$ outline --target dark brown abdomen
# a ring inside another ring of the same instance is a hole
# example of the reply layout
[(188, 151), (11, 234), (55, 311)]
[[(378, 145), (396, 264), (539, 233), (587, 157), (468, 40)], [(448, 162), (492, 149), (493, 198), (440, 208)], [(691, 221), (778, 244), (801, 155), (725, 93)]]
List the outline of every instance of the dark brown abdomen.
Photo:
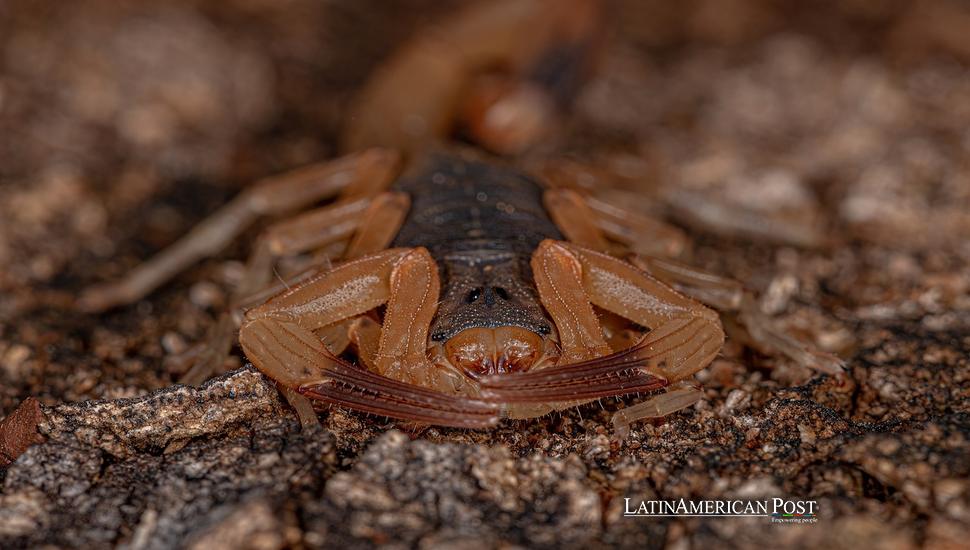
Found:
[(392, 246), (399, 247), (425, 246), (439, 262), (452, 253), (478, 251), (504, 251), (528, 257), (544, 238), (562, 239), (560, 233), (546, 213), (542, 203), (542, 188), (534, 181), (518, 171), (480, 161), (458, 153), (432, 153), (419, 171), (398, 181), (394, 187), (409, 194), (412, 201), (411, 209)]

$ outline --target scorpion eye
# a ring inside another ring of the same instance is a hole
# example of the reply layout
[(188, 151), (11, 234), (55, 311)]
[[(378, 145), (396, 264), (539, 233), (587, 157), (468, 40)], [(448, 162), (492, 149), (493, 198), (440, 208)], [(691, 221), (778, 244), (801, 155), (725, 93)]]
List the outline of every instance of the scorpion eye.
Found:
[(494, 291), (501, 299), (505, 300), (509, 300), (510, 296), (508, 292), (505, 288), (501, 287), (494, 287)]
[(465, 299), (466, 303), (473, 303), (478, 300), (482, 293), (483, 289), (479, 287), (470, 291), (467, 295)]

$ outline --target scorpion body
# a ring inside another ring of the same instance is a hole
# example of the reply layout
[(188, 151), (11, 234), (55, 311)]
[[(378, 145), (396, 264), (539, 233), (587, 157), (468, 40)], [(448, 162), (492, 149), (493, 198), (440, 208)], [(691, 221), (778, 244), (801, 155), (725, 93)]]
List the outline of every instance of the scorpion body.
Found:
[[(544, 173), (534, 178), (482, 154), (446, 145), (460, 127), (469, 140), (492, 152), (516, 154), (537, 143), (552, 124), (561, 91), (577, 87), (545, 77), (550, 67), (571, 81), (584, 75), (597, 39), (600, 4), (597, 0), (556, 0), (505, 0), (473, 7), (400, 50), (364, 87), (343, 141), (350, 155), (256, 183), (166, 251), (132, 271), (123, 281), (92, 287), (78, 299), (81, 309), (99, 311), (140, 299), (190, 264), (221, 249), (258, 217), (310, 210), (269, 226), (257, 239), (233, 306), (213, 328), (205, 357), (185, 377), (196, 383), (216, 369), (228, 353), (237, 323), (241, 348), (256, 367), (277, 381), (306, 424), (318, 421), (309, 402), (341, 406), (398, 419), (466, 428), (488, 427), (505, 417), (529, 418), (601, 397), (665, 391), (617, 414), (613, 423), (623, 429), (636, 419), (663, 416), (698, 401), (701, 392), (683, 383), (717, 356), (725, 337), (717, 313), (689, 296), (726, 311), (738, 312), (752, 337), (804, 362), (837, 365), (837, 360), (806, 349), (759, 317), (739, 284), (668, 259), (684, 250), (681, 231), (610, 202), (574, 178)], [(303, 258), (310, 253), (326, 260), (276, 286), (272, 268), (280, 258)], [(408, 158), (409, 168), (400, 176), (401, 157)]]

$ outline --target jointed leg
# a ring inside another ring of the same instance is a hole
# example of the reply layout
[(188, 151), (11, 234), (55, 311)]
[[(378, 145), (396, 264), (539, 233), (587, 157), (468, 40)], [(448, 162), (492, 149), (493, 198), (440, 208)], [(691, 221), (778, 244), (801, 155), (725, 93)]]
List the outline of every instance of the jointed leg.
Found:
[(761, 351), (779, 353), (807, 367), (831, 374), (843, 372), (845, 363), (835, 355), (817, 350), (799, 341), (779, 328), (770, 318), (761, 311), (754, 296), (737, 281), (711, 274), (702, 270), (672, 260), (634, 256), (630, 262), (688, 295), (719, 310), (724, 314), (734, 316), (745, 331), (753, 346)]
[[(596, 250), (615, 252), (619, 255), (627, 251), (643, 254), (671, 257), (679, 256), (687, 247), (687, 239), (682, 231), (663, 222), (657, 221), (590, 196), (585, 196), (572, 189), (555, 188), (545, 191), (544, 202), (554, 222), (567, 237), (569, 241)], [(614, 243), (622, 245), (619, 249)]]
[(551, 189), (544, 193), (543, 202), (553, 221), (570, 242), (576, 243), (589, 248), (606, 251), (611, 247), (601, 229), (597, 226), (594, 213), (589, 207), (584, 197), (577, 192), (570, 189)]
[(274, 258), (299, 254), (337, 242), (345, 241), (359, 229), (362, 215), (377, 197), (363, 197), (339, 202), (320, 208), (314, 209), (270, 225), (262, 234), (259, 239)]
[(621, 440), (629, 434), (629, 428), (631, 424), (639, 420), (664, 417), (695, 404), (702, 398), (703, 392), (695, 385), (682, 381), (671, 386), (664, 392), (634, 405), (620, 410), (613, 415), (612, 422), (616, 434)]
[(801, 342), (780, 328), (762, 311), (751, 293), (746, 293), (742, 300), (738, 320), (751, 339), (754, 347), (764, 352), (778, 352), (802, 365), (827, 374), (839, 374), (845, 372), (845, 362), (840, 358), (833, 354), (818, 350)]
[[(533, 260), (533, 269), (542, 301), (553, 317), (558, 329), (585, 335), (595, 331), (589, 326), (599, 326), (591, 307), (592, 303), (652, 330), (635, 346), (608, 356), (599, 356), (591, 360), (523, 374), (489, 378), (482, 381), (485, 396), (493, 401), (524, 402), (625, 394), (662, 388), (670, 382), (685, 379), (708, 364), (720, 350), (724, 336), (716, 313), (681, 295), (623, 261), (604, 254), (567, 243), (546, 240), (539, 245)], [(539, 282), (548, 277), (553, 285), (544, 287)], [(572, 307), (555, 309), (561, 303), (569, 303)], [(547, 265), (564, 266), (554, 270), (544, 269)], [(573, 300), (562, 300), (566, 295)]]
[(662, 221), (651, 218), (593, 196), (586, 198), (586, 203), (593, 213), (597, 226), (609, 237), (627, 247), (631, 252), (666, 257), (679, 257), (687, 250), (688, 242), (686, 234), (680, 229)]
[(335, 195), (345, 188), (366, 184), (384, 188), (396, 174), (399, 158), (397, 154), (383, 149), (371, 149), (329, 162), (263, 180), (243, 192), (193, 229), (190, 233), (168, 248), (134, 269), (123, 280), (87, 288), (81, 295), (77, 305), (82, 310), (94, 312), (133, 302), (141, 298), (199, 259), (218, 252), (259, 217), (298, 210), (321, 200)]
[(724, 336), (717, 313), (680, 294), (625, 262), (604, 254), (567, 243), (555, 243), (561, 247), (560, 252), (575, 256), (583, 268), (583, 286), (594, 304), (651, 329), (642, 344), (646, 345), (651, 358), (663, 363), (661, 370), (670, 381), (683, 379), (707, 365), (720, 350)]
[(343, 255), (343, 259), (353, 259), (385, 249), (391, 244), (398, 233), (410, 208), (410, 198), (406, 193), (394, 192), (386, 192), (375, 197), (368, 208), (363, 214), (358, 229)]
[(666, 259), (641, 255), (634, 255), (629, 259), (632, 264), (681, 292), (721, 311), (737, 311), (740, 306), (744, 291), (743, 285), (736, 281), (709, 273), (680, 262)]
[[(443, 393), (429, 388), (443, 389), (448, 377), (439, 376), (424, 354), (427, 334), (437, 301), (437, 269), (427, 250), (420, 249), (392, 249), (346, 263), (318, 276), (250, 311), (240, 333), (240, 343), (254, 364), (280, 383), (309, 397), (391, 417), (461, 427), (483, 427), (497, 422), (498, 411), (494, 406), (475, 399)], [(381, 374), (350, 366), (335, 357), (312, 331), (359, 315), (384, 303), (388, 305), (375, 363)]]
[(375, 196), (343, 200), (332, 205), (314, 210), (270, 226), (259, 238), (247, 266), (247, 274), (236, 294), (243, 298), (268, 286), (271, 280), (272, 268), (279, 258), (293, 256), (330, 245), (351, 242), (339, 256), (343, 259), (351, 259), (385, 249), (397, 233), (411, 203), (406, 194), (395, 192), (384, 192)]
[[(245, 273), (231, 300), (229, 310), (223, 313), (207, 334), (205, 342), (189, 354), (193, 367), (179, 380), (186, 384), (199, 384), (215, 372), (229, 353), (235, 333), (236, 319), (246, 303), (252, 303), (254, 295), (269, 297), (262, 291), (275, 289), (276, 285), (271, 285), (275, 265), (279, 258), (298, 254), (335, 243), (345, 242), (356, 234), (353, 243), (361, 242), (360, 236), (364, 237), (362, 244), (352, 245), (356, 253), (369, 247), (384, 248), (396, 233), (408, 205), (407, 197), (399, 193), (386, 192), (376, 196), (344, 200), (332, 205), (314, 210), (270, 226), (259, 237), (247, 263)], [(378, 223), (379, 228), (373, 229), (375, 219), (391, 223)], [(294, 283), (284, 281), (283, 286)]]

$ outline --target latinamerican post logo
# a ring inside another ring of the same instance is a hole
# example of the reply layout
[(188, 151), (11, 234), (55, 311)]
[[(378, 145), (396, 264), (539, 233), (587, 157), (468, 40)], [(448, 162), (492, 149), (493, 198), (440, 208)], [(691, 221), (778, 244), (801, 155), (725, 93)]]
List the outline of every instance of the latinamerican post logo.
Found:
[(736, 499), (732, 500), (687, 500), (682, 498), (678, 500), (644, 500), (636, 501), (630, 498), (624, 498), (624, 517), (698, 517), (717, 518), (740, 517), (761, 517), (769, 519), (773, 523), (804, 524), (817, 523), (817, 501), (774, 498), (759, 500)]

